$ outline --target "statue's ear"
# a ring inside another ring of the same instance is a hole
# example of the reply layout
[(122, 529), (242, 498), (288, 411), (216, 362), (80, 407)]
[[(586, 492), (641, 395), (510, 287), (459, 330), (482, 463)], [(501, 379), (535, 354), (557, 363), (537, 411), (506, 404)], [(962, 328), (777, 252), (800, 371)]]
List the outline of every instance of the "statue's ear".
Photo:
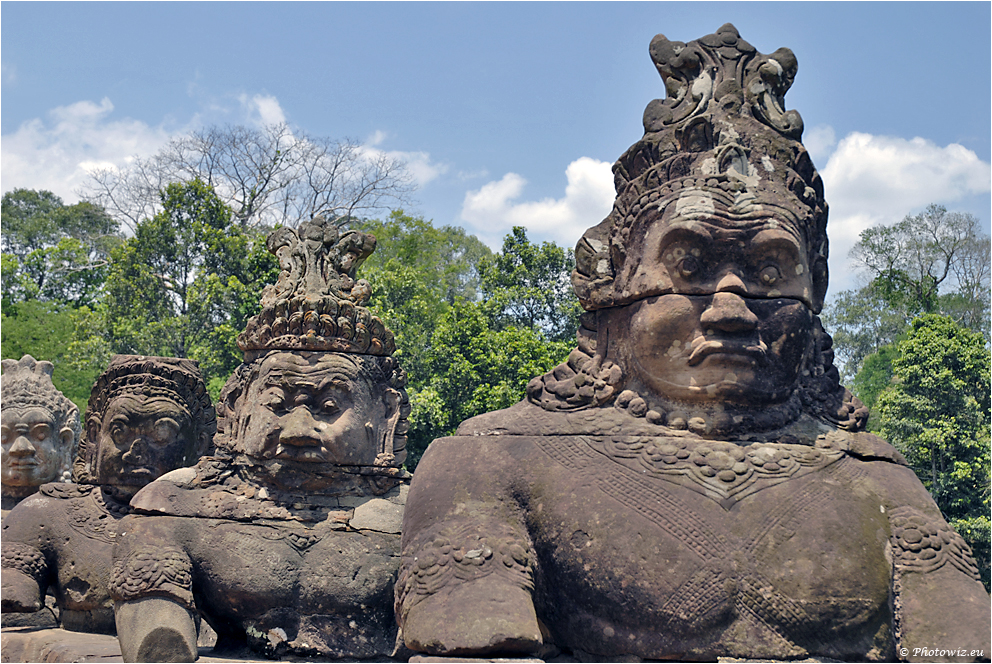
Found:
[(822, 254), (818, 254), (811, 265), (813, 292), (812, 302), (814, 313), (819, 314), (822, 309), (828, 284), (828, 264), (827, 260)]
[(63, 427), (59, 433), (59, 440), (63, 449), (71, 445), (73, 441), (74, 437), (74, 433), (72, 429), (68, 427)]
[(385, 430), (381, 436), (381, 443), (377, 452), (376, 465), (391, 465), (393, 458), (394, 439), (396, 430), (400, 417), (401, 394), (393, 388), (386, 388), (383, 400), (385, 407)]

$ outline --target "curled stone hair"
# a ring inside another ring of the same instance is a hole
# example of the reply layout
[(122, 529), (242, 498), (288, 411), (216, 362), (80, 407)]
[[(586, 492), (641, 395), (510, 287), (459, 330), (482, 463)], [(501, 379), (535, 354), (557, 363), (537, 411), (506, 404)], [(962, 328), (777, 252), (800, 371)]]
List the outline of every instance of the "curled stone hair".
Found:
[[(407, 376), (397, 360), (389, 356), (366, 355), (347, 353), (334, 353), (341, 361), (350, 363), (356, 368), (355, 379), (367, 383), (370, 387), (371, 396), (385, 396), (391, 392), (396, 394), (398, 414), (396, 426), (386, 435), (391, 435), (391, 441), (381, 441), (382, 447), (376, 461), (376, 465), (399, 467), (405, 460), (409, 416), (411, 408), (406, 390)], [(219, 451), (240, 452), (238, 439), (240, 403), (245, 396), (249, 385), (259, 379), (263, 362), (273, 354), (284, 352), (276, 350), (262, 353), (253, 353), (236, 369), (223, 388), (217, 405), (218, 415), (217, 435), (214, 442)]]
[(59, 475), (69, 470), (79, 442), (81, 427), (78, 407), (53, 385), (52, 378), (54, 367), (49, 361), (36, 361), (31, 355), (25, 355), (19, 360), (7, 359), (2, 361), (2, 389), (0, 389), (0, 405), (3, 409), (37, 407), (49, 411), (53, 417), (55, 434), (68, 427), (72, 432), (72, 439), (69, 445), (59, 447), (60, 460)]
[(86, 484), (97, 482), (94, 465), (98, 447), (98, 439), (106, 409), (118, 395), (131, 393), (150, 397), (161, 396), (187, 408), (193, 422), (195, 439), (191, 455), (186, 462), (191, 463), (209, 450), (216, 428), (216, 415), (197, 363), (189, 359), (126, 355), (116, 355), (94, 384), (88, 404), (85, 430), (73, 468), (74, 482)]

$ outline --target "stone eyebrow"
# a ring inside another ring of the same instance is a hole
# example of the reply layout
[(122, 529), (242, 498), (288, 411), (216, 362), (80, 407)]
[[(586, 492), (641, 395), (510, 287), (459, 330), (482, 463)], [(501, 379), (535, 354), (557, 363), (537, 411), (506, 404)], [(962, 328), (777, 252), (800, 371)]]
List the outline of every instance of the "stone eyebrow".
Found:
[(662, 232), (660, 239), (660, 245), (664, 245), (673, 241), (681, 239), (686, 239), (708, 241), (712, 241), (712, 235), (707, 229), (697, 222), (677, 222), (667, 226)]

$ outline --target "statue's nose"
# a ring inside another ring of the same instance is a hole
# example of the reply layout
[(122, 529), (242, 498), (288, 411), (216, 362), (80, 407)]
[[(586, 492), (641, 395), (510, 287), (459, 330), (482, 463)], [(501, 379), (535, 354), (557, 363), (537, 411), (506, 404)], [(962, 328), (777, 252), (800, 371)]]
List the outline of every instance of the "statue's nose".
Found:
[(134, 464), (140, 464), (145, 455), (145, 448), (146, 444), (144, 438), (141, 436), (137, 436), (132, 441), (127, 451), (123, 454), (121, 458), (125, 463)]
[(282, 427), (279, 438), (280, 443), (302, 447), (319, 446), (321, 442), (320, 438), (321, 432), (317, 422), (313, 417), (309, 409), (299, 405), (283, 418)]
[(700, 321), (707, 333), (718, 330), (726, 333), (737, 334), (744, 334), (752, 332), (757, 328), (759, 320), (755, 314), (748, 308), (744, 299), (735, 292), (716, 292), (712, 297), (710, 305), (701, 316)]
[(36, 449), (26, 435), (18, 435), (14, 442), (9, 449), (8, 454), (15, 457), (25, 457), (32, 456), (36, 453)]

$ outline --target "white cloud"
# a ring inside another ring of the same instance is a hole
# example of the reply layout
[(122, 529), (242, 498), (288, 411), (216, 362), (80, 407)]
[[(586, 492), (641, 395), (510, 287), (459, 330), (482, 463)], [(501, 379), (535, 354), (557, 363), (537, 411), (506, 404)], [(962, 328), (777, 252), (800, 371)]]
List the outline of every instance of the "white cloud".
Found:
[(820, 173), (824, 181), (825, 195), (830, 205), (829, 235), (831, 244), (831, 293), (856, 286), (847, 256), (862, 230), (877, 224), (892, 224), (932, 203), (939, 203), (952, 207), (955, 202), (971, 195), (989, 193), (992, 179), (992, 167), (979, 159), (975, 153), (958, 144), (941, 147), (930, 141), (919, 137), (908, 140), (902, 138), (853, 133), (842, 139)]
[(552, 198), (528, 202), (515, 202), (522, 194), (527, 180), (515, 173), (508, 173), (500, 180), (487, 183), (482, 188), (466, 192), (460, 217), (477, 236), (493, 248), (501, 247), (503, 237), (514, 226), (525, 226), (532, 240), (551, 240), (564, 247), (573, 247), (586, 229), (600, 222), (610, 211), (614, 198), (612, 164), (587, 157), (582, 157), (569, 164), (566, 170), (567, 183), (564, 197), (556, 199)]
[(363, 154), (372, 159), (384, 155), (392, 159), (403, 163), (413, 179), (413, 183), (418, 187), (422, 187), (439, 176), (446, 173), (448, 169), (448, 165), (432, 162), (429, 152), (423, 151), (392, 151), (384, 150), (379, 147), (388, 137), (385, 131), (377, 130), (366, 142), (362, 147)]
[(258, 94), (251, 95), (241, 94), (238, 99), (249, 122), (258, 126), (286, 123), (286, 117), (276, 97), (270, 95)]
[(153, 127), (131, 118), (111, 119), (114, 107), (110, 99), (105, 98), (98, 104), (87, 100), (50, 110), (45, 120), (36, 118), (22, 124), (15, 132), (3, 136), (0, 146), (0, 171), (3, 177), (3, 191), (20, 187), (51, 190), (70, 204), (79, 200), (75, 191), (88, 180), (88, 170), (96, 166), (120, 166), (126, 164), (136, 155), (151, 155), (166, 143), (171, 134), (162, 126)]

